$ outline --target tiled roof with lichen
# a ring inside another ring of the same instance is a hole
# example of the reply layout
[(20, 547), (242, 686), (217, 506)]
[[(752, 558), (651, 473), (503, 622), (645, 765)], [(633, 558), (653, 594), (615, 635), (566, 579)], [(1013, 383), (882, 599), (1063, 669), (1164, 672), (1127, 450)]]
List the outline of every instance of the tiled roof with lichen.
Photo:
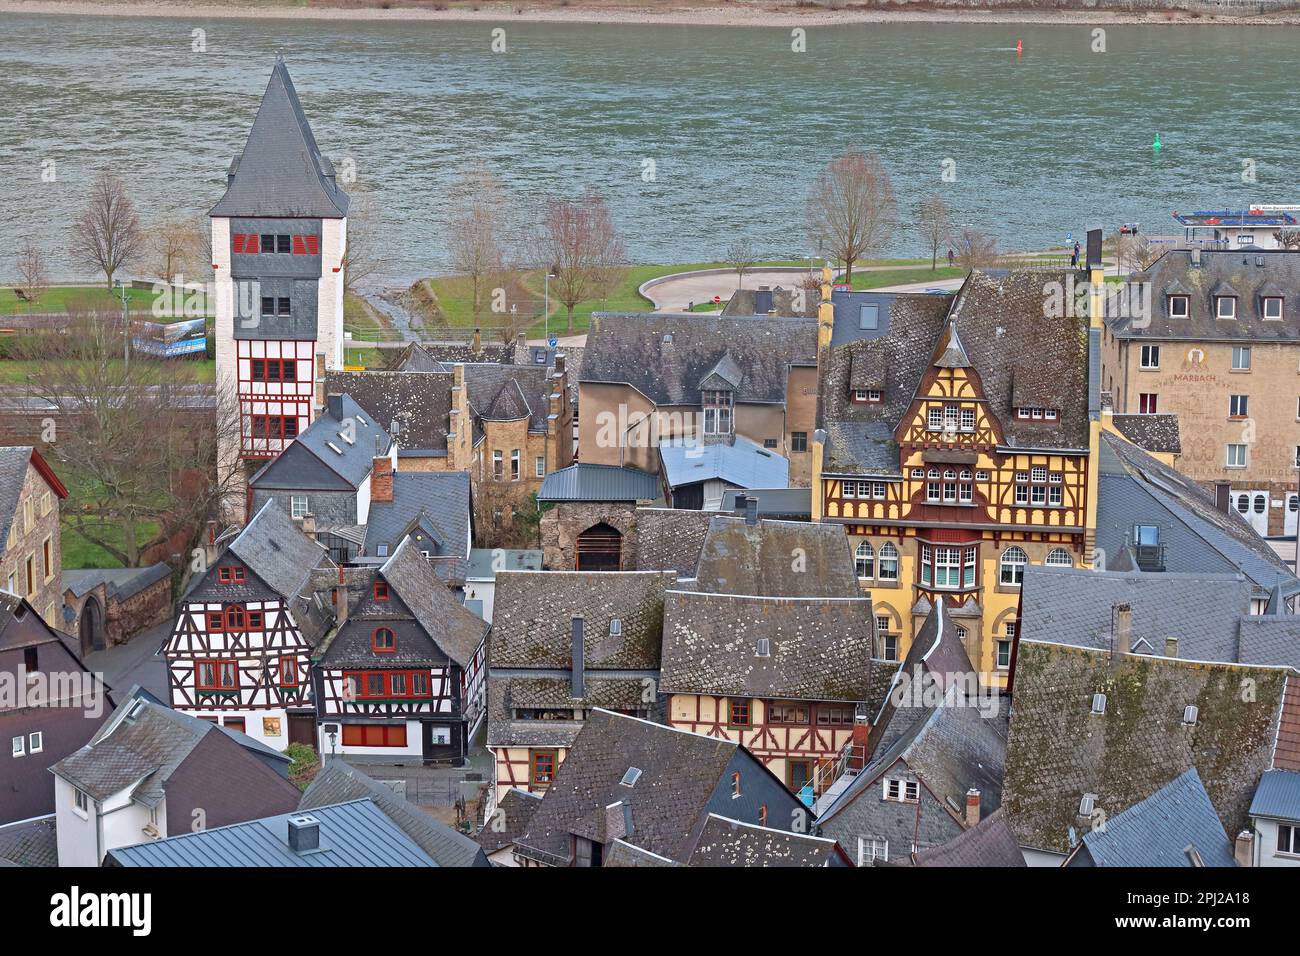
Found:
[[(1112, 656), (1103, 651), (1021, 639), (1018, 646), (1013, 688), (1014, 709), (1010, 726), (1002, 801), (1021, 845), (1064, 854), (1071, 849), (1071, 834), (1088, 825), (1078, 817), (1084, 794), (1095, 794), (1094, 807), (1103, 814), (1115, 815), (1149, 796), (1193, 765), (1197, 769), (1227, 833), (1237, 833), (1245, 826), (1250, 800), (1261, 775), (1272, 763), (1287, 670), (1139, 655)], [(1092, 714), (1093, 696), (1106, 693), (1105, 714)], [(1184, 722), (1185, 708), (1197, 706), (1195, 723)]]
[[(773, 598), (670, 591), (665, 602), (661, 691), (668, 693), (858, 702), (865, 699), (869, 690), (874, 625), (869, 598)], [(758, 641), (767, 640), (767, 655), (760, 655)]]
[(744, 518), (715, 515), (710, 522), (700, 550), (693, 589), (726, 594), (751, 594), (787, 597), (855, 597), (861, 595), (851, 545), (842, 525), (794, 521), (762, 520), (750, 525)]
[(713, 516), (710, 512), (685, 509), (647, 507), (636, 510), (636, 560), (638, 570), (668, 570), (677, 572), (681, 577), (694, 577), (700, 552)]
[(1178, 416), (1174, 414), (1162, 413), (1160, 414), (1120, 414), (1112, 416), (1113, 425), (1120, 434), (1130, 442), (1149, 452), (1181, 454), (1181, 442)]

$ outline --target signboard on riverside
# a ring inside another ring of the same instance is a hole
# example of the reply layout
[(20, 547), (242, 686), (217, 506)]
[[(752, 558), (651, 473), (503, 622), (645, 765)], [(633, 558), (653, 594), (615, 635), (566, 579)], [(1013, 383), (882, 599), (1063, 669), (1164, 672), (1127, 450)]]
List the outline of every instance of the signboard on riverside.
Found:
[(134, 351), (167, 358), (206, 352), (206, 319), (200, 318), (170, 323), (139, 321), (132, 322), (132, 346)]

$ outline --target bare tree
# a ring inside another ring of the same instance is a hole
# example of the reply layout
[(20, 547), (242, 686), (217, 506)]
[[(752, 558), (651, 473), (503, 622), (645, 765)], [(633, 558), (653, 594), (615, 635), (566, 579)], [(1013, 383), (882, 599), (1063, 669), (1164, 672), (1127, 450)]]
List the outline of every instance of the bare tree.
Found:
[(344, 288), (348, 292), (355, 293), (358, 284), (375, 274), (379, 270), (380, 262), (377, 239), (379, 224), (378, 208), (369, 190), (357, 184), (350, 187), (350, 202), (347, 219), (346, 247), (342, 259), (342, 271)]
[(199, 236), (190, 222), (184, 219), (171, 219), (158, 224), (151, 233), (150, 248), (158, 275), (164, 282), (170, 283), (179, 275), (187, 273), (201, 251), (198, 245)]
[(754, 266), (757, 259), (757, 255), (751, 242), (747, 239), (738, 237), (729, 244), (724, 254), (725, 258), (737, 275), (737, 290), (742, 287), (744, 274)]
[(878, 155), (852, 151), (832, 160), (818, 177), (808, 199), (807, 226), (809, 238), (845, 265), (844, 282), (851, 282), (853, 264), (868, 257), (881, 248), (895, 222), (897, 206), (891, 180)]
[(1288, 250), (1300, 250), (1300, 229), (1292, 228), (1284, 228), (1276, 231), (1274, 235), (1279, 245)]
[(129, 364), (122, 362), (123, 323), (116, 311), (71, 311), (66, 329), (34, 335), (20, 344), (21, 357), (30, 361), (27, 394), (49, 406), (55, 429), (48, 453), (74, 492), (63, 512), (65, 524), (129, 568), (175, 554), (187, 555), (198, 545), (206, 519), (217, 516), (218, 504), (233, 489), (233, 469), (222, 473), (216, 450), (224, 430), (237, 430), (238, 416), (228, 409), (204, 407), (211, 388), (196, 381), (193, 362), (135, 356)]
[(107, 288), (112, 289), (114, 275), (137, 258), (143, 250), (144, 238), (134, 206), (122, 181), (107, 171), (102, 171), (92, 185), (90, 198), (85, 209), (72, 226), (71, 252), (85, 264), (105, 274)]
[(1119, 270), (1122, 274), (1144, 271), (1160, 257), (1161, 251), (1151, 246), (1145, 235), (1136, 235), (1118, 232), (1112, 237)]
[(452, 217), (448, 242), (449, 258), (454, 269), (469, 280), (471, 288), (471, 299), (475, 324), (480, 326), (484, 290), (492, 287), (505, 270), (505, 245), (507, 205), (505, 193), (496, 177), (485, 166), (477, 165), (459, 178), (454, 191), (457, 201), (463, 204)]
[(995, 266), (999, 259), (996, 239), (970, 225), (961, 227), (955, 238), (956, 257), (961, 267), (967, 269), (986, 268)]
[(550, 288), (557, 299), (567, 308), (567, 331), (573, 332), (573, 310), (581, 302), (607, 295), (617, 284), (623, 272), (626, 257), (624, 245), (614, 226), (604, 198), (597, 192), (589, 190), (577, 199), (551, 198), (545, 202), (541, 230), (535, 241), (537, 263), (551, 270)]
[(29, 302), (36, 303), (48, 289), (50, 282), (43, 252), (33, 240), (27, 238), (20, 247), (17, 256), (17, 271), (19, 279), (19, 287)]
[(917, 208), (916, 223), (919, 234), (931, 246), (932, 256), (932, 272), (937, 268), (937, 251), (940, 246), (950, 241), (952, 233), (952, 226), (946, 205), (942, 197), (937, 193), (932, 193), (921, 201)]

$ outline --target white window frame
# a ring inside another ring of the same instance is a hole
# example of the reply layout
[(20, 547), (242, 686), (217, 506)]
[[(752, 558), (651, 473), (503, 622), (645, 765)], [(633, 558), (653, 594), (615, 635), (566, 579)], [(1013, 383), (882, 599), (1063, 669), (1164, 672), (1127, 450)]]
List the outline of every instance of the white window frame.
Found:
[[(1175, 294), (1168, 296), (1168, 310), (1170, 319), (1185, 319), (1189, 316), (1190, 306), (1190, 297), (1186, 295)], [(1175, 303), (1182, 305), (1180, 310), (1175, 310)]]
[[(1264, 296), (1262, 304), (1262, 319), (1269, 321), (1282, 321), (1285, 311), (1283, 297), (1277, 296)], [(1277, 307), (1277, 315), (1269, 315), (1269, 309), (1270, 303), (1276, 303)]]
[[(1234, 296), (1221, 295), (1216, 297), (1215, 306), (1215, 315), (1217, 320), (1235, 320), (1237, 317), (1236, 304), (1238, 299)], [(1231, 307), (1225, 312), (1225, 304)]]
[[(999, 584), (1004, 587), (1020, 587), (1023, 582), (1024, 568), (1029, 564), (1026, 552), (1018, 546), (1012, 545), (1004, 550), (999, 557)], [(1008, 580), (1007, 571), (1011, 571), (1012, 580)], [(1019, 569), (1017, 578), (1016, 571), (1017, 567)]]
[(1225, 467), (1234, 468), (1244, 468), (1248, 467), (1248, 445), (1244, 443), (1228, 443), (1226, 446)]
[(1146, 370), (1156, 370), (1160, 368), (1160, 346), (1152, 344), (1145, 344), (1141, 346), (1139, 368)]
[[(875, 552), (873, 546), (866, 540), (859, 542), (854, 554), (855, 571), (859, 580), (872, 580), (875, 576)], [(864, 569), (868, 572), (863, 574)]]
[(26, 736), (22, 734), (12, 737), (11, 744), (11, 756), (15, 758), (26, 756)]
[(35, 731), (28, 734), (28, 754), (36, 754), (42, 752), (43, 748), (43, 732), (39, 731)]
[(536, 456), (535, 461), (535, 477), (540, 478), (545, 477), (545, 456)]
[[(1250, 346), (1234, 346), (1232, 350), (1232, 371), (1250, 371), (1252, 367), (1251, 363), (1252, 359)], [(1240, 364), (1240, 360), (1244, 360), (1244, 364)]]
[[(877, 554), (876, 567), (876, 580), (880, 581), (897, 582), (899, 578), (899, 551), (890, 541), (882, 545)], [(886, 573), (884, 561), (890, 562), (891, 568), (891, 573)]]
[(859, 836), (858, 841), (858, 860), (857, 865), (861, 867), (869, 865), (874, 865), (877, 861), (888, 863), (888, 840), (880, 840), (873, 838)]
[(299, 519), (310, 513), (309, 504), (309, 497), (306, 495), (290, 495), (291, 518)]

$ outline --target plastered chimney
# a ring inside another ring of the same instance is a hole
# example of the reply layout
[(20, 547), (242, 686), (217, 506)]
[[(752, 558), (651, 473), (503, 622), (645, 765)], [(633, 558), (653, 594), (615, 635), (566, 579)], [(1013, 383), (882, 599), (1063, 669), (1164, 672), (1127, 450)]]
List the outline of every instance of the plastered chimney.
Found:
[(1132, 642), (1132, 626), (1131, 605), (1127, 603), (1115, 604), (1114, 611), (1115, 622), (1114, 649), (1116, 654), (1131, 654)]
[(1234, 842), (1234, 858), (1238, 867), (1252, 867), (1254, 863), (1254, 833), (1249, 830), (1242, 830), (1237, 836)]
[(967, 791), (965, 799), (965, 823), (968, 828), (972, 828), (979, 823), (981, 815), (981, 793), (979, 789), (972, 788)]

